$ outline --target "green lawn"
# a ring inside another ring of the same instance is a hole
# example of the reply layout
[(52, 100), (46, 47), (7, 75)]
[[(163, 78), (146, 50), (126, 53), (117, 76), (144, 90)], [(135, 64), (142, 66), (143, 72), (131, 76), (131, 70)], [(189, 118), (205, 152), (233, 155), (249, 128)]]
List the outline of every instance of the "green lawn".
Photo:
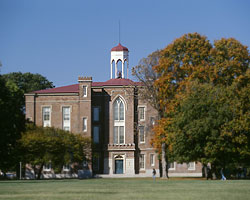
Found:
[(157, 179), (155, 183), (152, 179), (89, 179), (87, 180), (61, 180), (21, 181), (0, 181), (0, 199), (9, 200), (7, 199), (30, 200), (58, 200), (56, 199), (65, 200), (109, 200), (113, 199), (122, 200), (139, 200), (174, 199), (207, 200), (205, 199), (214, 200), (218, 199), (233, 200), (239, 200), (250, 199), (250, 180), (230, 180), (224, 181), (216, 180), (218, 181), (194, 180), (175, 180), (177, 179), (163, 180)]

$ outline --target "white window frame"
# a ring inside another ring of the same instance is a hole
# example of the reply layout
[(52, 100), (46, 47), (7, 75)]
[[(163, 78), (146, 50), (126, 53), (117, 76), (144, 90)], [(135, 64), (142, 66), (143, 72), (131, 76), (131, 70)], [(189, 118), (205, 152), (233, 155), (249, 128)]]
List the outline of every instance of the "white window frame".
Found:
[[(52, 110), (52, 106), (48, 106), (44, 105), (43, 107), (42, 105), (42, 123), (43, 127), (51, 127), (51, 120)], [(47, 109), (45, 108), (49, 108), (49, 120), (44, 120), (44, 116), (45, 114), (44, 109)]]
[[(114, 144), (125, 144), (125, 127), (123, 126), (112, 126), (114, 127), (113, 130), (113, 137), (114, 135), (113, 140)], [(117, 142), (115, 142), (115, 127), (117, 127), (118, 132), (117, 133)], [(123, 142), (121, 142), (121, 127), (123, 127)]]
[[(197, 163), (193, 162), (189, 162), (188, 164), (187, 162), (187, 166), (188, 170), (195, 170), (196, 166), (195, 164)], [(190, 166), (191, 163), (194, 165), (192, 166), (193, 165)]]
[[(100, 126), (93, 126), (93, 141), (95, 144), (99, 144), (100, 142)], [(95, 130), (97, 130), (97, 129), (95, 128), (98, 128), (98, 133), (97, 136)]]
[(69, 165), (71, 164), (65, 164), (67, 165), (63, 165), (63, 171), (70, 171), (71, 166)]
[(84, 85), (82, 86), (83, 88), (83, 97), (87, 97), (88, 90), (88, 86)]
[[(168, 165), (168, 170), (176, 170), (176, 162), (170, 162)], [(171, 167), (171, 164), (175, 165), (173, 166), (175, 167)]]
[(52, 167), (51, 166), (51, 162), (47, 163), (45, 163), (43, 167), (43, 171), (49, 172), (50, 170), (51, 172)]
[[(144, 105), (139, 105), (138, 108), (138, 120), (141, 121), (145, 121), (146, 119), (146, 106)], [(141, 118), (141, 115), (140, 108), (143, 108), (143, 114), (144, 118)]]
[[(87, 117), (83, 117), (82, 123), (83, 127), (83, 129), (82, 127), (83, 132), (87, 132), (88, 118)], [(86, 123), (86, 129), (85, 126), (85, 121)]]
[[(145, 164), (146, 157), (145, 154), (140, 154), (139, 157), (139, 169), (141, 170), (145, 170), (145, 166), (146, 162)], [(141, 166), (141, 162), (142, 164), (141, 160), (142, 156), (144, 160), (143, 161), (143, 169)]]
[[(145, 127), (141, 125), (139, 125), (139, 142), (141, 143), (145, 143)], [(141, 134), (141, 128), (143, 128), (143, 141), (141, 141), (141, 136), (142, 132)]]
[[(68, 131), (72, 130), (71, 129), (71, 106), (62, 106), (62, 129)], [(69, 120), (64, 120), (64, 109), (67, 108), (69, 109)], [(69, 127), (69, 130), (66, 130), (65, 127)], [(67, 124), (68, 122), (68, 126), (65, 126), (65, 122)]]
[[(113, 105), (113, 110), (114, 108), (113, 113), (113, 115), (114, 121), (118, 122), (122, 122), (125, 121), (125, 104), (121, 97), (119, 97), (117, 98), (116, 98)], [(120, 101), (120, 103), (118, 103), (117, 108), (118, 109), (117, 112), (118, 116), (116, 117), (119, 119), (115, 119), (115, 111), (114, 106), (119, 98)], [(123, 110), (124, 108), (123, 113), (123, 117), (121, 114), (120, 111), (121, 102), (123, 105)], [(122, 120), (121, 117), (122, 116), (123, 118)]]
[[(125, 119), (126, 105), (123, 99), (119, 95), (114, 101), (112, 106), (113, 112), (113, 120), (114, 124), (113, 125), (113, 143), (116, 144), (125, 144), (125, 137), (126, 139), (125, 134), (126, 136), (125, 132), (126, 128), (125, 127)], [(118, 111), (118, 118), (116, 121), (115, 116), (115, 110), (114, 106), (116, 102), (118, 99), (122, 102), (120, 103), (119, 102), (117, 109), (118, 109), (117, 113)], [(118, 131), (117, 135), (118, 137), (118, 141), (119, 142), (115, 143), (115, 127), (118, 127)], [(121, 119), (120, 114), (120, 104), (122, 103), (123, 105), (123, 119)], [(123, 142), (120, 141), (121, 131), (121, 127), (123, 127), (123, 138), (124, 136)]]
[[(100, 120), (100, 107), (94, 106), (93, 109), (93, 121), (95, 122), (99, 122)], [(99, 112), (96, 112), (97, 111)]]
[(155, 154), (150, 154), (150, 164), (151, 166), (155, 166)]

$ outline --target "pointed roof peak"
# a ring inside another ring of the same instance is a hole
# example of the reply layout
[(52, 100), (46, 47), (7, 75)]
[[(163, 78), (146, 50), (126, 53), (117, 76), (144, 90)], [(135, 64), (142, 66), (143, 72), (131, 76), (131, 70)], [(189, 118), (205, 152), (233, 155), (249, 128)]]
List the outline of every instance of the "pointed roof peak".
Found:
[(128, 51), (128, 48), (124, 46), (123, 47), (119, 41), (119, 44), (111, 49), (111, 51)]

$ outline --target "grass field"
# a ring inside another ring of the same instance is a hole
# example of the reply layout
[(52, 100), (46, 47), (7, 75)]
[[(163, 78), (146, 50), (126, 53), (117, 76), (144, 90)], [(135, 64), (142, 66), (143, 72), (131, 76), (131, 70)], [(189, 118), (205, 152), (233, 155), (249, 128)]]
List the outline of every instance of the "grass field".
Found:
[(30, 200), (107, 200), (115, 199), (120, 200), (126, 199), (127, 200), (151, 200), (162, 199), (207, 200), (207, 199), (212, 200), (222, 199), (229, 200), (241, 200), (250, 199), (250, 180), (209, 181), (201, 180), (180, 180), (176, 179), (164, 180), (157, 179), (155, 183), (152, 179), (148, 179), (99, 179), (77, 180), (48, 180), (34, 181), (30, 180), (24, 181), (0, 181), (0, 199), (9, 200), (7, 199)]

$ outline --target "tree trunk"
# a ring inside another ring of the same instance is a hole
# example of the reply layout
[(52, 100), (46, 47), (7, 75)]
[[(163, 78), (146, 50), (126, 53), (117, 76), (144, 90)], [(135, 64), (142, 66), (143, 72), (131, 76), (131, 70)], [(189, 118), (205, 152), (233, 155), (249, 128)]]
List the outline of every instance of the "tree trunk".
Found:
[(168, 179), (168, 177), (166, 167), (167, 166), (166, 159), (166, 145), (163, 141), (161, 148), (162, 152), (162, 160), (161, 158), (162, 162), (162, 178), (167, 179)]
[(208, 169), (207, 165), (204, 164), (203, 167), (203, 177), (208, 179)]
[(4, 177), (4, 179), (7, 179), (7, 175), (5, 171), (3, 171)]
[(32, 165), (32, 166), (34, 173), (34, 179), (36, 179), (36, 165)]
[(216, 170), (216, 166), (213, 164), (211, 164), (212, 177), (213, 179), (217, 179)]
[(37, 177), (37, 180), (40, 180), (42, 171), (43, 169), (44, 163), (42, 163), (39, 169)]

